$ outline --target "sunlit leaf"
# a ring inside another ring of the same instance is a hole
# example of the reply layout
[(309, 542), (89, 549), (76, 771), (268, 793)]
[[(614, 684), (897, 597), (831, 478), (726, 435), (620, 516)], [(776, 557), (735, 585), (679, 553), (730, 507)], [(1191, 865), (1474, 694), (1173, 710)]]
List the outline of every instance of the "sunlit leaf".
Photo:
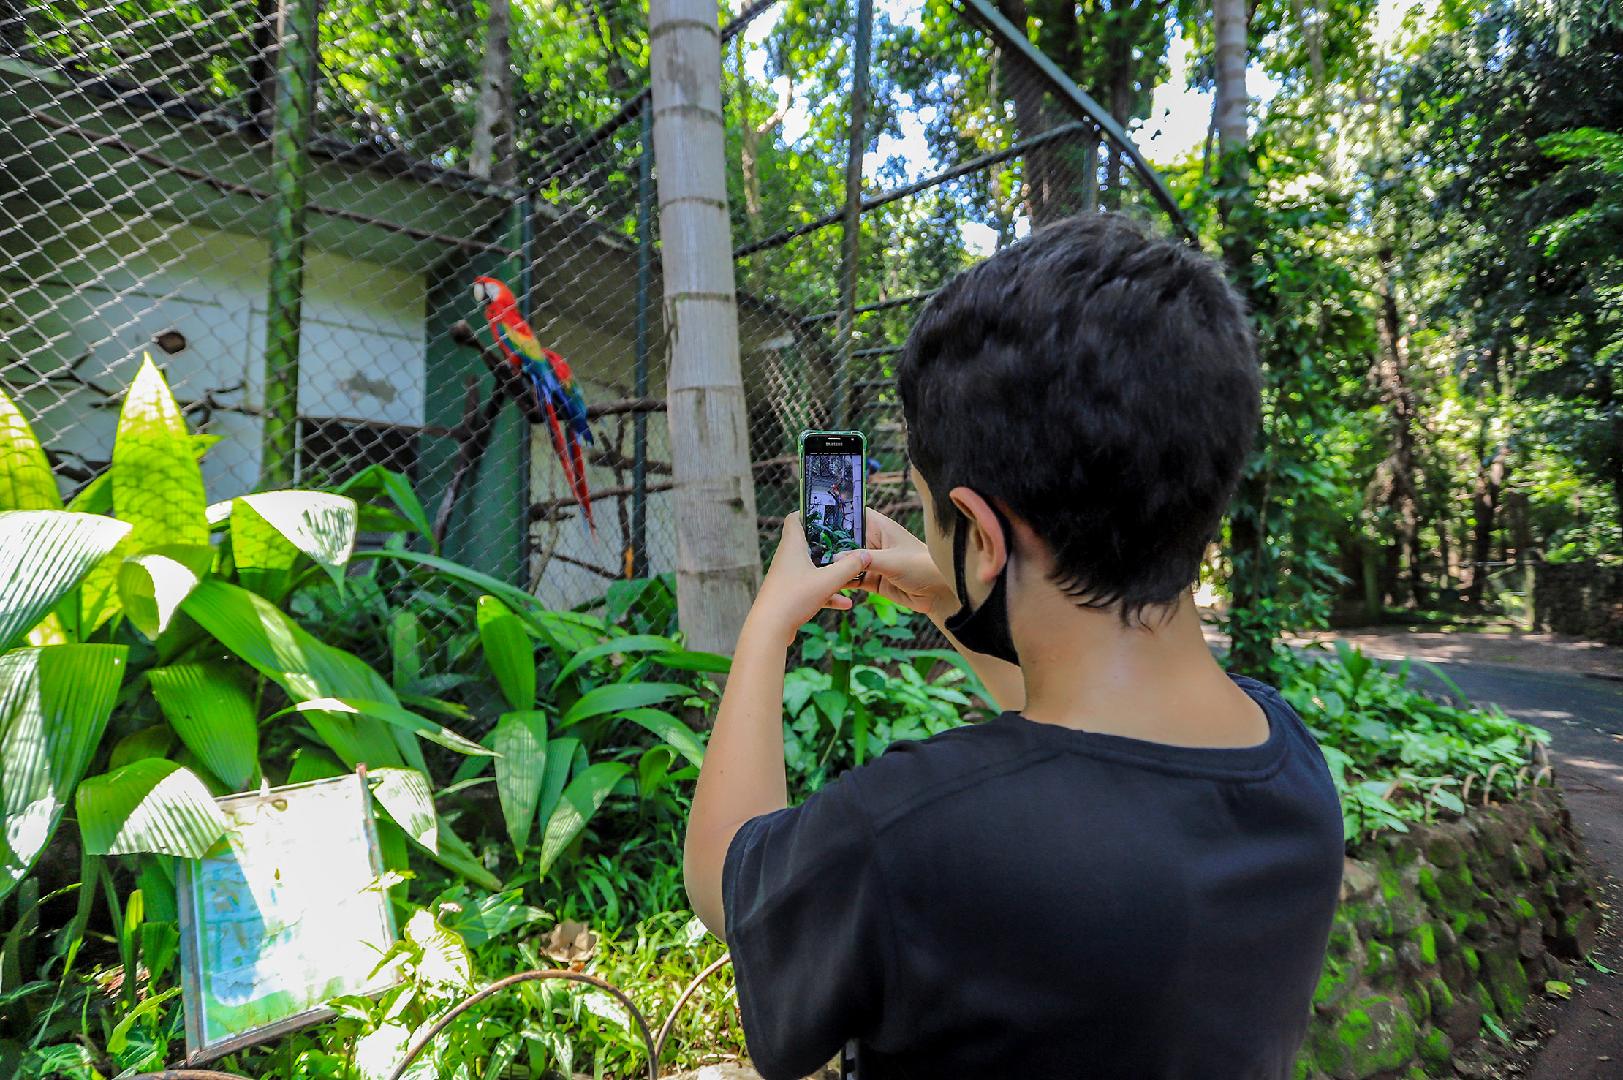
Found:
[(547, 761), (546, 715), (536, 710), (502, 714), (494, 731), (493, 748), (498, 756), (494, 764), (497, 789), (509, 835), (515, 848), (522, 850), (528, 842), (540, 800)]
[(148, 852), (198, 859), (226, 832), (227, 821), (201, 781), (189, 770), (169, 761), (148, 758), (81, 782), (76, 797), (76, 810), (86, 850), (93, 854), (128, 854)]
[(55, 831), (72, 793), (95, 755), (125, 672), (125, 646), (87, 644), (17, 649), (0, 655), (0, 810), (5, 837), (0, 842), (0, 899), (22, 880)]
[(695, 766), (702, 766), (704, 757), (704, 745), (696, 733), (679, 719), (665, 711), (646, 708), (633, 708), (618, 714), (618, 718), (637, 724), (651, 732), (681, 753), (683, 757)]
[(0, 387), (0, 512), (16, 510), (54, 510), (63, 508), (59, 489), (47, 459), (31, 427), (12, 399)]
[(619, 781), (629, 773), (629, 766), (616, 762), (600, 762), (585, 769), (565, 788), (547, 823), (539, 855), (538, 875), (543, 877), (558, 857), (583, 830)]
[(411, 839), (430, 851), (438, 853), (438, 822), (434, 806), (432, 790), (427, 777), (415, 769), (381, 768), (368, 771), (372, 796)]
[(233, 500), (231, 514), (232, 555), (245, 586), (278, 597), (286, 586), (286, 577), (301, 553), (324, 569), (335, 583), (341, 582), (344, 569), (354, 550), (357, 527), (357, 504), (347, 496), (315, 491), (280, 490), (242, 495)]
[(116, 578), (119, 597), (126, 617), (149, 640), (155, 640), (168, 626), (179, 605), (207, 572), (213, 556), (212, 550), (206, 546), (165, 545), (124, 559)]
[(132, 528), (126, 523), (99, 516), (52, 510), (0, 511), (0, 649), (8, 648), (22, 639), (73, 588), (116, 549)]

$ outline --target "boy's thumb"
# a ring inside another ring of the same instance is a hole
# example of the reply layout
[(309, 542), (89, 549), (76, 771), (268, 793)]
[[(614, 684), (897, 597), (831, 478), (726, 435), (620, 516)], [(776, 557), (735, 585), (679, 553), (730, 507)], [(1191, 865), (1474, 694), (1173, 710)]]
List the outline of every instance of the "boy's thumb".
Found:
[(844, 553), (822, 570), (826, 575), (842, 583), (853, 580), (867, 570), (872, 560), (872, 552), (868, 549), (860, 548)]

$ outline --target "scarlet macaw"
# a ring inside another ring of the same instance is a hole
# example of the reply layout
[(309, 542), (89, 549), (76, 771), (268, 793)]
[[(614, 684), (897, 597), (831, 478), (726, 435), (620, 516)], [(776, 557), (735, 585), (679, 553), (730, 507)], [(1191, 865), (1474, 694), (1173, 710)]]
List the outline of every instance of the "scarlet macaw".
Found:
[(482, 304), (493, 339), (510, 364), (527, 378), (546, 414), (556, 452), (570, 488), (581, 505), (588, 526), (595, 532), (581, 443), (593, 444), (593, 437), (587, 421), (587, 407), (566, 361), (555, 351), (542, 347), (535, 333), (519, 313), (513, 293), (502, 281), (483, 275), (473, 282), (473, 299)]

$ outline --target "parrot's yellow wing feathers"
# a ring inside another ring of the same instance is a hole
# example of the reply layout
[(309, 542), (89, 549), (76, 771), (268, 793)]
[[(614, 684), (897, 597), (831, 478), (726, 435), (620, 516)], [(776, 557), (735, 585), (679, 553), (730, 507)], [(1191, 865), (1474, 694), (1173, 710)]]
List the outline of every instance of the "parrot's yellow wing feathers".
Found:
[(545, 362), (545, 355), (540, 342), (527, 325), (522, 322), (513, 323), (505, 322), (496, 322), (495, 328), (497, 333), (508, 348), (519, 355), (540, 362)]

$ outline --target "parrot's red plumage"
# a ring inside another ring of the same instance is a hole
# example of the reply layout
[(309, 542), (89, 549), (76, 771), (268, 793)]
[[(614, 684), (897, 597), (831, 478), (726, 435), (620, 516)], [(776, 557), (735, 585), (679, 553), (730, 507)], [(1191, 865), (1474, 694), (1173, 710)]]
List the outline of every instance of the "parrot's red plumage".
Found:
[(567, 362), (556, 352), (543, 346), (519, 311), (512, 291), (500, 280), (485, 275), (475, 279), (472, 295), (482, 305), (493, 339), (509, 363), (527, 378), (546, 414), (554, 447), (570, 489), (580, 504), (588, 527), (595, 533), (582, 444), (592, 444), (593, 437), (587, 421), (586, 405)]

